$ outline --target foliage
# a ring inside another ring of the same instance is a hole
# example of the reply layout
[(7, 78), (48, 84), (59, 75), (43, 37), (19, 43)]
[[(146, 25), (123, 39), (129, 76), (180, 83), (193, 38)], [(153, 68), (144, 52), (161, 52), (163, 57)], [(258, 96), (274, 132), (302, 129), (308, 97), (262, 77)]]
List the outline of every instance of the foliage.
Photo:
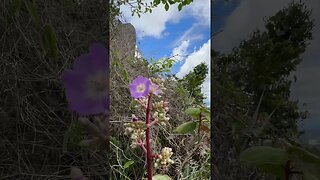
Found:
[(161, 4), (163, 4), (166, 11), (168, 11), (171, 5), (178, 4), (178, 10), (181, 11), (183, 7), (188, 5), (194, 1), (192, 0), (154, 0), (148, 3), (149, 2), (144, 2), (141, 0), (114, 0), (116, 1), (111, 1), (110, 5), (111, 7), (111, 17), (115, 17), (121, 14), (120, 11), (120, 6), (122, 5), (126, 5), (130, 6), (132, 14), (133, 17), (136, 13), (137, 14), (139, 18), (143, 13), (152, 13), (152, 9), (153, 9)]
[(209, 122), (210, 116), (210, 110), (206, 109), (208, 108), (200, 107), (202, 108), (189, 108), (185, 110), (185, 113), (196, 119), (197, 120), (186, 122), (178, 126), (175, 131), (178, 133), (184, 134), (186, 133), (190, 133), (194, 132), (198, 127), (198, 132), (202, 131), (201, 130), (206, 132), (209, 133), (210, 131), (208, 125), (204, 125), (203, 122)]
[(260, 170), (266, 173), (270, 173), (284, 180), (288, 180), (295, 177), (302, 177), (307, 180), (311, 175), (315, 180), (320, 178), (319, 174), (314, 174), (313, 169), (319, 169), (320, 165), (320, 158), (316, 155), (300, 147), (285, 143), (283, 148), (276, 148), (265, 146), (255, 146), (247, 149), (240, 154), (240, 160), (244, 163), (257, 166)]
[(195, 98), (195, 103), (200, 105), (203, 104), (204, 96), (201, 91), (201, 86), (205, 80), (206, 76), (208, 72), (208, 68), (206, 64), (205, 63), (201, 63), (194, 68), (192, 72), (188, 73), (184, 78), (178, 80), (178, 82), (180, 82), (183, 87), (189, 91), (191, 97)]
[(175, 61), (175, 60), (168, 58), (160, 58), (159, 60), (155, 60), (151, 58), (150, 61), (150, 63), (148, 65), (148, 70), (149, 70), (151, 75), (156, 76), (161, 76), (168, 75), (169, 71), (170, 72), (173, 65)]
[[(290, 90), (291, 84), (295, 81), (290, 78), (293, 71), (295, 71), (297, 66), (302, 60), (300, 56), (306, 49), (307, 43), (312, 37), (313, 22), (310, 18), (311, 11), (308, 10), (302, 2), (297, 3), (290, 3), (287, 7), (265, 20), (266, 31), (264, 33), (257, 30), (251, 35), (249, 39), (241, 42), (239, 46), (234, 48), (232, 52), (228, 54), (222, 54), (213, 50), (211, 53), (214, 59), (213, 70), (212, 74), (214, 74), (213, 95), (214, 109), (216, 117), (215, 128), (220, 130), (214, 131), (215, 137), (219, 137), (215, 143), (219, 144), (216, 152), (228, 157), (222, 159), (238, 159), (241, 152), (251, 146), (264, 144), (270, 141), (273, 144), (282, 138), (294, 144), (298, 143), (297, 139), (301, 133), (298, 131), (297, 122), (307, 117), (307, 112), (303, 112), (299, 110), (297, 101), (290, 100)], [(245, 177), (247, 172), (256, 172), (253, 168), (246, 171), (237, 172), (234, 176), (239, 177)], [(223, 168), (222, 162), (216, 158), (216, 167)], [(234, 166), (238, 166), (236, 160)], [(227, 151), (228, 155), (222, 152)]]

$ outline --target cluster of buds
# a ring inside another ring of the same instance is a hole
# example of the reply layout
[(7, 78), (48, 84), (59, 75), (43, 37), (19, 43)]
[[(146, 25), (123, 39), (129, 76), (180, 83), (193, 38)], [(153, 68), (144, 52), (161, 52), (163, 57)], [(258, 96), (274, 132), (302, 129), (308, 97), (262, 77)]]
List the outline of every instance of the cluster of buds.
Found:
[[(144, 97), (134, 100), (137, 101), (140, 106), (143, 107), (144, 111), (147, 107), (147, 98), (145, 97)], [(137, 106), (136, 107), (137, 109)]]
[(157, 168), (162, 168), (167, 169), (169, 165), (174, 163), (174, 162), (171, 158), (171, 157), (173, 154), (172, 149), (167, 147), (166, 147), (161, 150), (161, 154), (158, 154), (156, 157), (157, 159), (154, 165), (156, 169)]
[(154, 120), (158, 122), (162, 125), (166, 125), (166, 124), (170, 119), (170, 118), (167, 113), (169, 110), (169, 104), (168, 102), (160, 101), (161, 102), (156, 102), (153, 104), (154, 110), (155, 111), (152, 117), (153, 119)]
[(145, 132), (146, 124), (142, 121), (138, 121), (138, 118), (134, 115), (132, 115), (132, 122), (123, 124), (126, 126), (125, 131), (125, 135), (131, 135), (132, 145), (131, 143), (131, 148), (135, 148), (136, 147), (140, 144), (145, 141), (146, 136)]

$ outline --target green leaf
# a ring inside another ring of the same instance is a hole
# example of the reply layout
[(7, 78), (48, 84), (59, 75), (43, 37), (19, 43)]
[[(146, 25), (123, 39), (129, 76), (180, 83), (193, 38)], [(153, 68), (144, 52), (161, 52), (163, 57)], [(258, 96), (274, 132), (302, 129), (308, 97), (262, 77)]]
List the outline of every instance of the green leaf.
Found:
[(282, 149), (265, 146), (256, 146), (247, 149), (240, 154), (240, 161), (246, 163), (254, 165), (268, 165), (266, 164), (273, 165), (282, 165), (286, 163), (289, 159), (289, 155), (286, 151)]
[(316, 165), (320, 166), (320, 159), (317, 155), (313, 154), (310, 152), (302, 148), (296, 146), (293, 146), (289, 147), (287, 151), (290, 153), (295, 155), (299, 157), (299, 159), (305, 162), (310, 163), (316, 164)]
[(178, 133), (184, 134), (192, 132), (196, 129), (197, 125), (197, 122), (193, 121), (188, 122), (184, 123), (177, 127), (175, 131)]
[(56, 35), (54, 31), (54, 29), (50, 24), (46, 24), (44, 28), (44, 31), (42, 37), (42, 42), (45, 49), (49, 55), (51, 57), (55, 59), (56, 61), (58, 58), (58, 53), (57, 40)]
[(208, 119), (212, 118), (210, 117), (211, 115), (210, 110), (207, 108), (202, 108), (204, 107), (200, 108), (202, 114), (205, 115), (207, 119)]
[(185, 0), (187, 5), (188, 5), (192, 2), (194, 1), (192, 0)]
[(24, 1), (26, 7), (31, 17), (32, 21), (36, 27), (37, 28), (41, 27), (40, 26), (40, 18), (37, 10), (35, 6), (32, 2), (28, 1)]
[(169, 4), (167, 2), (165, 5), (165, 10), (168, 11), (169, 9)]
[(158, 174), (154, 176), (153, 175), (152, 180), (171, 180), (173, 179), (168, 176), (169, 175), (164, 175)]
[(171, 5), (176, 3), (172, 0), (168, 0), (168, 1), (170, 4)]
[(159, 3), (160, 5), (160, 0), (154, 0), (154, 4), (156, 7)]
[(185, 113), (193, 117), (198, 118), (200, 114), (200, 108), (189, 108), (185, 110)]
[(183, 6), (183, 4), (181, 2), (178, 6), (178, 10), (181, 11)]
[(133, 163), (134, 165), (134, 161), (132, 160), (127, 161), (124, 165), (124, 169), (126, 169), (132, 165)]

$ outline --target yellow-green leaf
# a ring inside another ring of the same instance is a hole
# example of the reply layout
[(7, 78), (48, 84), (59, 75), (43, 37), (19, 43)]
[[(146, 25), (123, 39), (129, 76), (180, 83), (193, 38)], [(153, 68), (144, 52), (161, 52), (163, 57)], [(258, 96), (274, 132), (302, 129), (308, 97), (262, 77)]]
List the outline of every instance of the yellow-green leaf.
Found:
[(185, 110), (185, 113), (193, 117), (194, 117), (198, 118), (200, 114), (201, 110), (200, 112), (200, 108), (189, 108)]
[(127, 161), (124, 165), (124, 169), (128, 168), (129, 167), (133, 164), (134, 164), (134, 161), (132, 160)]
[(152, 180), (171, 180), (173, 179), (168, 176), (169, 175), (164, 175), (158, 174), (154, 176), (153, 175)]
[(189, 133), (194, 131), (195, 130), (197, 126), (197, 122), (193, 121), (188, 122), (184, 123), (177, 127), (175, 131), (178, 133), (183, 134)]

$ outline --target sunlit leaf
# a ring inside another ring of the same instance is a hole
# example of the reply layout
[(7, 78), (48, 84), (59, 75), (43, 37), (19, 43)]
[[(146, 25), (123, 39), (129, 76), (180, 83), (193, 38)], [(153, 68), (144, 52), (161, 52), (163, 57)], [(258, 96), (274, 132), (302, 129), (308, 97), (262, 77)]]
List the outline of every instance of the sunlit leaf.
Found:
[(177, 127), (175, 131), (178, 133), (183, 134), (189, 133), (194, 131), (195, 130), (197, 126), (197, 122), (193, 121), (188, 122), (184, 123)]
[(194, 117), (198, 118), (200, 114), (200, 108), (189, 108), (185, 110), (185, 113), (193, 117)]
[(168, 176), (169, 175), (164, 175), (158, 174), (154, 176), (153, 175), (152, 180), (171, 180), (173, 179)]
[(133, 164), (134, 164), (134, 161), (132, 160), (127, 161), (124, 165), (124, 169), (128, 168), (129, 167)]

